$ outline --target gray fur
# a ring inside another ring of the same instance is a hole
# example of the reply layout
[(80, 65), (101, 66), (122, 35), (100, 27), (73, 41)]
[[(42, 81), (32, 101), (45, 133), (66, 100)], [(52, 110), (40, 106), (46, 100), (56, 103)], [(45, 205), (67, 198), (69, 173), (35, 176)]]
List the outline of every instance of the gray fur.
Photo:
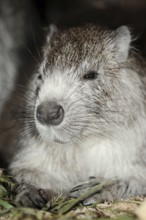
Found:
[[(131, 36), (127, 27), (121, 27), (115, 31), (94, 25), (85, 25), (87, 26), (77, 27), (60, 30), (54, 32), (51, 37), (47, 37), (46, 43), (43, 48), (44, 54), (42, 61), (30, 80), (27, 91), (22, 100), (17, 116), (16, 125), (20, 128), (16, 130), (15, 138), (18, 140), (17, 147), (17, 151), (10, 166), (11, 173), (15, 176), (17, 181), (21, 183), (30, 184), (37, 188), (48, 189), (55, 193), (64, 192), (69, 192), (76, 185), (81, 182), (87, 181), (90, 176), (100, 177), (104, 179), (116, 180), (109, 188), (104, 191), (97, 194), (93, 199), (97, 197), (100, 200), (112, 200), (146, 194), (146, 158), (142, 155), (146, 155), (146, 108), (145, 99), (146, 95), (145, 84), (145, 62), (136, 53), (131, 50), (130, 45)], [(38, 105), (46, 101), (54, 101), (63, 106), (65, 113), (63, 122), (57, 126), (48, 126), (42, 125), (37, 121), (36, 114), (36, 110)], [(87, 80), (84, 76), (91, 71), (99, 72), (96, 80)], [(22, 196), (19, 195), (19, 201), (26, 199), (26, 194)]]

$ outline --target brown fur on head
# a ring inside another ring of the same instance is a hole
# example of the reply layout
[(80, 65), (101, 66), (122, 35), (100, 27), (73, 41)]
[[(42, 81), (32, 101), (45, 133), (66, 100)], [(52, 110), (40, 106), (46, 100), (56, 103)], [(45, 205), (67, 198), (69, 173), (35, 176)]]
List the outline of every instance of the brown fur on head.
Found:
[(61, 64), (61, 68), (65, 69), (74, 65), (77, 67), (81, 65), (81, 63), (85, 61), (95, 64), (95, 58), (98, 63), (107, 63), (113, 61), (112, 58), (117, 57), (116, 62), (121, 62), (127, 59), (131, 37), (128, 28), (123, 26), (115, 31), (109, 30), (103, 27), (95, 25), (83, 25), (83, 26), (71, 28), (65, 28), (59, 31), (54, 27), (50, 27), (51, 33), (51, 37), (49, 34), (48, 41), (48, 45), (45, 45), (44, 49), (45, 53), (48, 58), (46, 65), (48, 65), (49, 69), (53, 66), (54, 67)]

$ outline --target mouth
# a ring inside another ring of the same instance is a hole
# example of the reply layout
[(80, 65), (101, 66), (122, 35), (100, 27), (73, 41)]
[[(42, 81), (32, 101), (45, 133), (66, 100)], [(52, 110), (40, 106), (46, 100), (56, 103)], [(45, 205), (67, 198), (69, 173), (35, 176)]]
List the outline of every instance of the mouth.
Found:
[(67, 144), (71, 142), (68, 140), (64, 140), (60, 139), (57, 137), (56, 137), (52, 140), (55, 142), (61, 144)]
[(48, 143), (53, 142), (61, 144), (67, 144), (71, 142), (72, 141), (68, 138), (62, 136), (64, 136), (62, 133), (62, 135), (54, 130), (52, 127), (36, 126), (37, 129), (40, 136), (43, 141)]
[(70, 143), (72, 142), (69, 140), (65, 140), (64, 138), (64, 140), (55, 135), (52, 137), (47, 137), (45, 134), (45, 136), (40, 134), (41, 137), (43, 141), (45, 141), (47, 143), (51, 143), (52, 142), (64, 145)]

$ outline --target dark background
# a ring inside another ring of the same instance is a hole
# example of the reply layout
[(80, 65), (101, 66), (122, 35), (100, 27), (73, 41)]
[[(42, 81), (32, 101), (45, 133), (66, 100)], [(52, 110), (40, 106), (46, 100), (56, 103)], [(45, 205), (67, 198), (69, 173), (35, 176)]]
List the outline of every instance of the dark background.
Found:
[(35, 6), (41, 20), (42, 25), (46, 26), (51, 23), (54, 23), (58, 25), (76, 25), (80, 23), (87, 22), (92, 22), (105, 25), (112, 28), (115, 28), (121, 25), (128, 25), (131, 29), (134, 36), (139, 37), (134, 43), (136, 47), (142, 51), (143, 55), (146, 55), (146, 0), (33, 0), (34, 8)]

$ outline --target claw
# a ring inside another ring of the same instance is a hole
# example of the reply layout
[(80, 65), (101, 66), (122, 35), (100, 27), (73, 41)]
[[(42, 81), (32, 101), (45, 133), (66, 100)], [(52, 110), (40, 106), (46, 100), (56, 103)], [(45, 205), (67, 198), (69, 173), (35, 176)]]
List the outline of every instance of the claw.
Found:
[(44, 190), (35, 188), (34, 186), (28, 185), (23, 185), (23, 186), (18, 189), (17, 188), (16, 202), (20, 203), (22, 206), (31, 207), (41, 208), (44, 207), (47, 202), (47, 195), (46, 195)]

